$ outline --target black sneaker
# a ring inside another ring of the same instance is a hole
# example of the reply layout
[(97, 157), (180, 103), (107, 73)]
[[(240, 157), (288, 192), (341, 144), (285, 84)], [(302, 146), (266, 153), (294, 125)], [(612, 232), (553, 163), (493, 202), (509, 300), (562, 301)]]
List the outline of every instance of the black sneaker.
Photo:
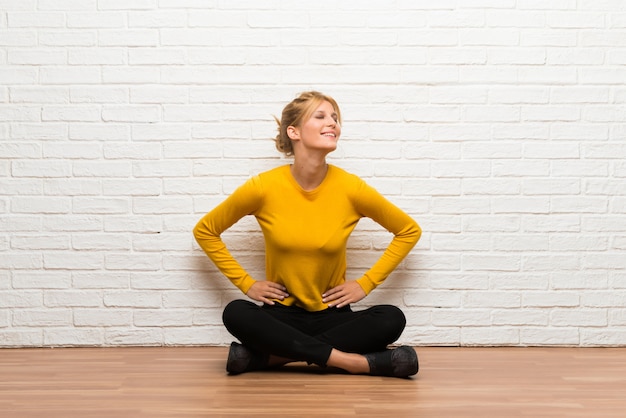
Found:
[(409, 346), (401, 346), (397, 348), (375, 353), (370, 353), (365, 355), (370, 367), (370, 374), (376, 376), (403, 377), (408, 377), (417, 374), (419, 367), (418, 358), (414, 349)]
[(252, 351), (243, 345), (236, 342), (232, 342), (229, 351), (226, 367), (227, 372), (232, 375), (240, 374), (246, 372), (265, 369), (268, 363), (268, 356)]

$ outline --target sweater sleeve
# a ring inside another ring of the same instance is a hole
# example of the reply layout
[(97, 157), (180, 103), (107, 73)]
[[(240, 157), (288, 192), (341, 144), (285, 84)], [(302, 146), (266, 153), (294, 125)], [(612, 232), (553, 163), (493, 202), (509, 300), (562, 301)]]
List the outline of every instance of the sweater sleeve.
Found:
[(389, 201), (373, 188), (362, 181), (355, 196), (355, 206), (361, 215), (372, 219), (393, 234), (393, 238), (381, 256), (371, 268), (357, 281), (367, 294), (383, 282), (408, 254), (420, 238), (422, 231), (419, 225), (407, 214)]
[(259, 208), (263, 198), (258, 177), (252, 177), (225, 200), (204, 216), (193, 229), (195, 239), (206, 254), (223, 274), (237, 287), (245, 294), (255, 282), (255, 281), (230, 253), (221, 238), (221, 234), (244, 216), (253, 214)]

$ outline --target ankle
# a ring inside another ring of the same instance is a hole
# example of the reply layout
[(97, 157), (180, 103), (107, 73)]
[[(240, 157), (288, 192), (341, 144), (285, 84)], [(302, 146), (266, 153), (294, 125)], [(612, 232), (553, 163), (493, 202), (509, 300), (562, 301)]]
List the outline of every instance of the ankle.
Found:
[(295, 361), (295, 360), (290, 359), (273, 355), (270, 355), (268, 359), (268, 367), (279, 367)]
[(327, 366), (339, 368), (344, 370), (352, 374), (368, 374), (370, 369), (366, 357), (362, 355), (353, 353), (348, 353), (333, 349), (327, 362)]

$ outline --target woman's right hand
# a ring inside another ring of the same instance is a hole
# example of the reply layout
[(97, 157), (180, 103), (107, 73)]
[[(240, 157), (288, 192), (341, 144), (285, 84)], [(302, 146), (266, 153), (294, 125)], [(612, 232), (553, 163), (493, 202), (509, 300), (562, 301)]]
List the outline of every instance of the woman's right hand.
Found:
[(252, 299), (266, 304), (273, 305), (276, 303), (272, 299), (283, 300), (289, 296), (286, 289), (283, 285), (269, 281), (256, 281), (249, 289), (246, 295)]

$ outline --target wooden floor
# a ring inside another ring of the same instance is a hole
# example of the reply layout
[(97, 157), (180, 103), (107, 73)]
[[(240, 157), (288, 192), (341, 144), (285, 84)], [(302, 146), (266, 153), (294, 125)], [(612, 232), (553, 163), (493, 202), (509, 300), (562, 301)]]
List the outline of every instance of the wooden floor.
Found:
[(626, 348), (444, 348), (418, 347), (420, 373), (412, 379), (402, 379), (352, 375), (324, 372), (314, 366), (294, 365), (275, 371), (228, 376), (224, 369), (227, 347), (191, 347), (153, 348), (128, 348), (6, 349), (0, 350), (0, 416), (8, 418), (45, 417), (305, 417), (536, 417), (626, 417)]

